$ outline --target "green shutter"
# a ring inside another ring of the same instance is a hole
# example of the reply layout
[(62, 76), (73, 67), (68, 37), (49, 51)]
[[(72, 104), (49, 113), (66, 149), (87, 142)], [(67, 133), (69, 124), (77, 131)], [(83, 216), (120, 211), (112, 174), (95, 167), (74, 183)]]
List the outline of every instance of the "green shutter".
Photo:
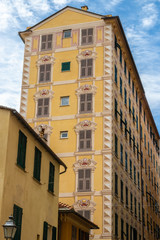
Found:
[(35, 146), (35, 151), (34, 166), (34, 173), (33, 174), (34, 178), (35, 178), (39, 181), (40, 181), (40, 177), (41, 163), (41, 151), (36, 147)]
[(21, 232), (22, 218), (22, 208), (21, 208), (16, 205), (14, 205), (13, 210), (13, 215), (15, 223), (17, 227), (16, 233), (14, 239), (15, 240), (20, 240), (21, 238)]
[(43, 229), (43, 240), (47, 240), (48, 230), (48, 223), (46, 222), (44, 222)]
[(115, 64), (115, 82), (117, 85), (117, 68)]
[(56, 227), (53, 226), (52, 229), (52, 240), (56, 240)]
[(48, 189), (50, 192), (54, 192), (54, 179), (55, 169), (54, 165), (50, 162), (49, 176), (49, 180)]
[(19, 129), (19, 137), (18, 148), (17, 163), (17, 164), (23, 168), (24, 169), (25, 169), (25, 165), (26, 149), (27, 138)]
[(62, 69), (60, 70), (65, 71), (70, 71), (70, 62), (63, 62), (62, 65)]

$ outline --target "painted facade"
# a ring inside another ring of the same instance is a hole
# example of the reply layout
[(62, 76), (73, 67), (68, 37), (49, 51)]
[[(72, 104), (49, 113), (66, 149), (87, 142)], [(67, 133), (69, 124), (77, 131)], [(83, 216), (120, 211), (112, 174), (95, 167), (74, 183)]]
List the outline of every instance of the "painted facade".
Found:
[(19, 33), (25, 43), (24, 64), (20, 112), (33, 128), (38, 132), (39, 126), (43, 126), (49, 146), (54, 149), (67, 165), (68, 169), (67, 173), (60, 178), (60, 201), (66, 202), (79, 212), (99, 226), (100, 230), (90, 231), (93, 239), (137, 239), (154, 239), (158, 236), (159, 224), (158, 167), (159, 163), (158, 156), (158, 145), (159, 135), (152, 116), (144, 91), (142, 84), (131, 53), (119, 18), (108, 15), (100, 15), (71, 7), (67, 7), (27, 30)]
[[(57, 239), (58, 229), (58, 206), (59, 184), (60, 165), (62, 165), (64, 169), (67, 169), (65, 165), (43, 141), (26, 122), (16, 110), (0, 106), (0, 117), (1, 121), (0, 128), (0, 155), (1, 157), (0, 172), (1, 179), (0, 184), (0, 222), (2, 226), (11, 214), (13, 215), (17, 228), (16, 234), (14, 240), (36, 239), (38, 240)], [(3, 230), (1, 226), (0, 238), (4, 240)]]

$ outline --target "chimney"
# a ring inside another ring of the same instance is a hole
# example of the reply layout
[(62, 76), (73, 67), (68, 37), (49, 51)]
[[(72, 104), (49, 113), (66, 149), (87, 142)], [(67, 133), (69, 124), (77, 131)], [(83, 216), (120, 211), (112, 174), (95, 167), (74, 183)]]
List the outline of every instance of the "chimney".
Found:
[(88, 6), (86, 5), (82, 6), (81, 5), (81, 9), (85, 11), (89, 10), (88, 9)]

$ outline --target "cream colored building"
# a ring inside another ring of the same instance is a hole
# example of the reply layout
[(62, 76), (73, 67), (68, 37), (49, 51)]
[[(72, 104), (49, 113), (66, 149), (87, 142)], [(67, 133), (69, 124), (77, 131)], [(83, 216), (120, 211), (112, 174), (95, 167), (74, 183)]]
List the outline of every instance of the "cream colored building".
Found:
[(3, 230), (2, 226), (8, 219), (11, 214), (13, 215), (17, 228), (16, 234), (14, 240), (19, 240), (21, 239), (26, 240), (30, 239), (41, 240), (56, 240), (58, 232), (58, 206), (59, 184), (60, 164), (63, 168), (63, 171), (66, 171), (66, 166), (39, 136), (35, 132), (27, 123), (19, 113), (15, 110), (0, 106), (0, 117), (1, 121), (0, 128), (0, 194), (0, 222), (1, 224), (0, 239), (4, 239)]
[(55, 150), (68, 167), (67, 173), (60, 178), (60, 201), (73, 205), (74, 209), (98, 225), (101, 229), (91, 232), (92, 239), (144, 239), (156, 239), (159, 231), (159, 222), (158, 167), (159, 163), (158, 156), (158, 145), (159, 135), (147, 101), (143, 87), (127, 41), (120, 21), (119, 17), (110, 15), (100, 15), (88, 11), (86, 5), (81, 9), (66, 7), (19, 34), (25, 44), (24, 61), (20, 112), (31, 126), (38, 132), (39, 126), (42, 126), (49, 146)]

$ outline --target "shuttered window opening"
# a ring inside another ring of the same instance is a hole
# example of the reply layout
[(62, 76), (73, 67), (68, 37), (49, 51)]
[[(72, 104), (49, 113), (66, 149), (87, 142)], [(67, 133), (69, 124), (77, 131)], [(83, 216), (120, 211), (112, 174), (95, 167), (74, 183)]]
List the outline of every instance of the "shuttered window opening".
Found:
[(70, 62), (63, 62), (62, 65), (61, 69), (62, 73), (64, 71), (70, 71)]
[(56, 240), (56, 233), (57, 235), (56, 227), (53, 226), (52, 229), (52, 240)]
[(91, 145), (92, 137), (92, 131), (90, 130), (81, 130), (79, 133), (79, 151), (85, 151), (92, 150), (92, 143)]
[(40, 65), (40, 69), (39, 80), (40, 83), (45, 82), (50, 82), (51, 80), (51, 64), (42, 64), (44, 65)]
[(43, 240), (47, 240), (48, 232), (48, 223), (46, 222), (44, 222), (43, 227)]
[(77, 228), (74, 226), (72, 226), (72, 236), (71, 240), (77, 240)]
[(40, 98), (42, 99), (38, 99), (37, 113), (37, 117), (48, 117), (49, 115), (49, 98)]
[(92, 112), (92, 93), (87, 93), (89, 94), (81, 94), (80, 97), (80, 113), (88, 113)]
[(19, 130), (19, 135), (18, 148), (17, 161), (17, 165), (18, 165), (24, 169), (25, 169), (25, 165), (26, 151), (27, 137), (23, 134), (21, 130)]
[(81, 34), (81, 45), (86, 45), (94, 43), (93, 42), (93, 28), (88, 28), (90, 29), (82, 29)]
[(78, 189), (79, 193), (81, 190), (81, 192), (83, 191), (87, 192), (85, 191), (91, 191), (91, 169), (79, 169), (78, 172)]
[(55, 171), (55, 167), (50, 161), (49, 175), (49, 181), (48, 186), (48, 190), (53, 193), (54, 191), (54, 179)]
[(43, 35), (41, 39), (41, 51), (52, 50), (52, 34), (48, 34), (50, 35)]
[(78, 210), (77, 212), (81, 215), (89, 220), (90, 220), (91, 215), (91, 211), (89, 210)]
[(92, 77), (93, 75), (93, 59), (84, 59), (82, 60), (81, 61), (81, 78), (88, 77)]
[(33, 174), (34, 178), (38, 180), (39, 181), (40, 181), (40, 177), (41, 165), (41, 151), (36, 147), (35, 146), (35, 151), (34, 166), (34, 170)]
[(22, 208), (18, 207), (20, 206), (14, 205), (13, 210), (13, 215), (14, 219), (17, 229), (15, 235), (14, 240), (20, 240), (21, 238), (21, 233), (22, 219), (22, 215), (23, 211)]

